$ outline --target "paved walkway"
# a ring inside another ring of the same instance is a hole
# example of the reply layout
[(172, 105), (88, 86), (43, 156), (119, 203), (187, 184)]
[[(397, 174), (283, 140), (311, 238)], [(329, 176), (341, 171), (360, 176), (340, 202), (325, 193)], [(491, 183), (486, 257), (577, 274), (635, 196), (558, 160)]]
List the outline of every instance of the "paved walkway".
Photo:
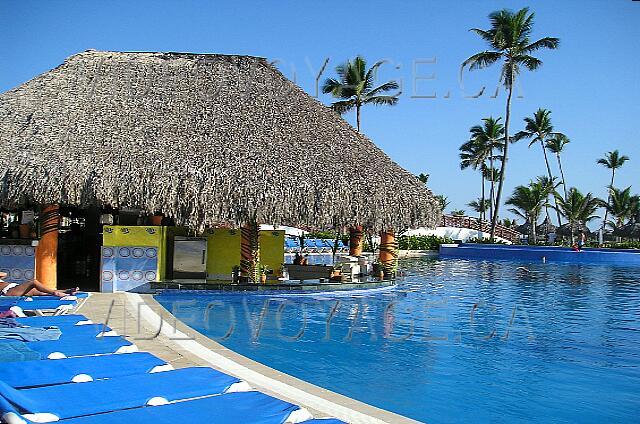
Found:
[(178, 368), (193, 366), (209, 366), (247, 381), (254, 388), (279, 398), (305, 407), (316, 417), (335, 417), (354, 424), (367, 423), (380, 423), (409, 424), (418, 422), (401, 416), (363, 403), (308, 383), (251, 360), (226, 348), (178, 321), (149, 295), (142, 295), (126, 293), (109, 294), (105, 293), (94, 293), (78, 311), (98, 323), (107, 321), (109, 326), (138, 346), (140, 350), (150, 352)]

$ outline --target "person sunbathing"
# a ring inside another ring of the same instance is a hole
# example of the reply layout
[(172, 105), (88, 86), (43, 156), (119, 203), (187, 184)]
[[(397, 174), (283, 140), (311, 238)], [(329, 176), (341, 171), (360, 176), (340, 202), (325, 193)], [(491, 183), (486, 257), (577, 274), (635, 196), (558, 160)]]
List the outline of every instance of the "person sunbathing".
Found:
[(79, 289), (77, 288), (65, 290), (56, 290), (47, 287), (35, 279), (27, 281), (23, 283), (15, 283), (3, 281), (7, 276), (5, 272), (0, 272), (0, 296), (28, 296), (51, 295), (59, 297), (62, 297), (75, 294)]

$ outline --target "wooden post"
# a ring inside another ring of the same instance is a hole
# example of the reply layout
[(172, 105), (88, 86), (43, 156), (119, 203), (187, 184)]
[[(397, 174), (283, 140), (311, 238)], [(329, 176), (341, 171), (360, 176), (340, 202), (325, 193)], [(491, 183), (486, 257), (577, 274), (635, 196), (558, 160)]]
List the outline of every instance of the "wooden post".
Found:
[(42, 211), (40, 217), (40, 238), (39, 243), (36, 249), (35, 259), (36, 279), (48, 287), (53, 289), (57, 288), (57, 260), (58, 238), (58, 232), (60, 221), (59, 205), (48, 205)]
[(397, 266), (398, 252), (398, 247), (396, 242), (394, 233), (391, 229), (387, 231), (381, 232), (380, 236), (381, 236), (379, 252), (379, 260), (384, 272), (385, 277), (391, 277), (395, 276)]
[(258, 226), (256, 222), (251, 222), (241, 227), (241, 253), (240, 272), (242, 277), (248, 278), (252, 283), (260, 283), (259, 254), (259, 238)]
[(349, 229), (350, 236), (349, 243), (349, 255), (357, 257), (362, 255), (363, 243), (362, 239), (363, 237), (363, 230), (362, 226), (354, 226)]

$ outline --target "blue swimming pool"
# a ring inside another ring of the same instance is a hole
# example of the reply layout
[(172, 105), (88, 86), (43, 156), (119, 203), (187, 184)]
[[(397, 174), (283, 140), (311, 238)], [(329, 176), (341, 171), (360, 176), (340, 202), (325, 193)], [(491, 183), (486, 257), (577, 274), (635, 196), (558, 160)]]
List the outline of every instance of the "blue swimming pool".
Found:
[(640, 278), (637, 267), (528, 263), (529, 273), (516, 269), (524, 264), (505, 261), (494, 262), (453, 259), (410, 259), (400, 263), (407, 275), (395, 289), (367, 293), (302, 295), (217, 293), (163, 293), (156, 298), (183, 321), (237, 352), (292, 375), (365, 402), (429, 423), (474, 422), (540, 422), (571, 423), (634, 422), (640, 413)]

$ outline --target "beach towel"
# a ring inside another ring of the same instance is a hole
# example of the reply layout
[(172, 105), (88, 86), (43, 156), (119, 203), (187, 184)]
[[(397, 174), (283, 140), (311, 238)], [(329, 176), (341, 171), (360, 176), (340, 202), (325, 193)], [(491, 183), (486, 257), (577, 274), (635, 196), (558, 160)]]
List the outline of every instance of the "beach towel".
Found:
[(59, 328), (55, 327), (32, 327), (19, 326), (15, 327), (0, 327), (0, 343), (5, 340), (15, 340), (23, 342), (48, 341), (58, 340), (62, 334)]
[(4, 340), (0, 346), (0, 362), (11, 362), (24, 361), (39, 360), (42, 358), (40, 353), (33, 350), (28, 347), (22, 342), (11, 340)]
[(9, 328), (20, 327), (23, 325), (18, 324), (15, 319), (12, 318), (14, 317), (0, 317), (0, 328)]

